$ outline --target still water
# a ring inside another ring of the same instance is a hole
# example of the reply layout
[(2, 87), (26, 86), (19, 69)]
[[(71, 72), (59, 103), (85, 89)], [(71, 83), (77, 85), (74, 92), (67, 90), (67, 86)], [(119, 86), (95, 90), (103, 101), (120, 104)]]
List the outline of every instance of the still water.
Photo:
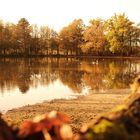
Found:
[(64, 59), (52, 58), (43, 58), (21, 59), (1, 58), (0, 61), (0, 113), (8, 110), (26, 105), (38, 103), (45, 101), (50, 101), (56, 99), (71, 99), (76, 98), (81, 95), (86, 95), (89, 93), (96, 93), (101, 92), (107, 94), (107, 90), (111, 90), (128, 89), (131, 82), (134, 77), (140, 73), (140, 60), (132, 60), (110, 59), (94, 59), (84, 60), (76, 59), (68, 58), (70, 59), (62, 58)]

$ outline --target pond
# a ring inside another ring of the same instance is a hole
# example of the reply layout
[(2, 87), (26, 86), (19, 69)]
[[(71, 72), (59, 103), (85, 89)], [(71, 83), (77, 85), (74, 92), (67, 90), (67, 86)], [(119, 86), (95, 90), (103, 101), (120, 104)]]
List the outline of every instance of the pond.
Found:
[(90, 93), (98, 94), (98, 92), (107, 93), (108, 90), (112, 90), (128, 89), (131, 82), (134, 77), (140, 73), (140, 61), (138, 60), (109, 59), (85, 59), (63, 58), (60, 59), (56, 58), (36, 58), (24, 59), (20, 58), (16, 59), (10, 58), (1, 58), (0, 61), (0, 112), (4, 112), (8, 110), (26, 105), (29, 105), (46, 101), (50, 101), (56, 99), (72, 99), (82, 95), (86, 95)]

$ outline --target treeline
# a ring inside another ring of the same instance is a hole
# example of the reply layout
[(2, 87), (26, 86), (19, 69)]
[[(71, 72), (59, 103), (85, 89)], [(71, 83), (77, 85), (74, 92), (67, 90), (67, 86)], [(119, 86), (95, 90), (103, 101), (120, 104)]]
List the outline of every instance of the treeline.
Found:
[(3, 56), (54, 56), (52, 55), (60, 56), (77, 55), (75, 56), (82, 55), (88, 55), (95, 56), (93, 55), (110, 56), (116, 55), (121, 56), (140, 55), (140, 24), (136, 24), (131, 21), (123, 14), (117, 15), (115, 14), (109, 19), (105, 21), (99, 18), (90, 20), (89, 24), (90, 25), (86, 26), (81, 19), (75, 20), (67, 26), (65, 27), (58, 33), (55, 30), (51, 29), (47, 26), (43, 26), (39, 27), (36, 25), (32, 25), (24, 18), (20, 19), (17, 24), (7, 23), (0, 21), (0, 55)]

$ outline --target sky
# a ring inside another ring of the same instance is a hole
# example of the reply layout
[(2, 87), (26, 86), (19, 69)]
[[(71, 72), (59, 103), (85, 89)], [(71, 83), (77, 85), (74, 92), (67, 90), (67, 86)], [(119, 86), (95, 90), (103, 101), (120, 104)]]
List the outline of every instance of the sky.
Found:
[(27, 19), (30, 23), (30, 24), (45, 25), (50, 26), (48, 27), (53, 28), (58, 31), (63, 27), (66, 26), (75, 19), (79, 19), (79, 18), (83, 19), (86, 24), (89, 20), (95, 18), (99, 17), (103, 19), (107, 19), (109, 18), (115, 13), (119, 14), (124, 13), (128, 16), (129, 19), (137, 23), (140, 22), (140, 0), (0, 0), (0, 19), (11, 22), (16, 23), (17, 23), (19, 19), (23, 17)]

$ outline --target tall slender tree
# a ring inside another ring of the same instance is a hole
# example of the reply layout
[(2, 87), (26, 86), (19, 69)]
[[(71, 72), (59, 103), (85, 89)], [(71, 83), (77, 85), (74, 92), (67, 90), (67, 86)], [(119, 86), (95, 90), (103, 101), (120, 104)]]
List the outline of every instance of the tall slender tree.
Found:
[(19, 46), (20, 52), (26, 56), (26, 55), (30, 55), (30, 46), (31, 32), (31, 27), (29, 23), (25, 18), (21, 18), (18, 23), (16, 29), (17, 41)]

